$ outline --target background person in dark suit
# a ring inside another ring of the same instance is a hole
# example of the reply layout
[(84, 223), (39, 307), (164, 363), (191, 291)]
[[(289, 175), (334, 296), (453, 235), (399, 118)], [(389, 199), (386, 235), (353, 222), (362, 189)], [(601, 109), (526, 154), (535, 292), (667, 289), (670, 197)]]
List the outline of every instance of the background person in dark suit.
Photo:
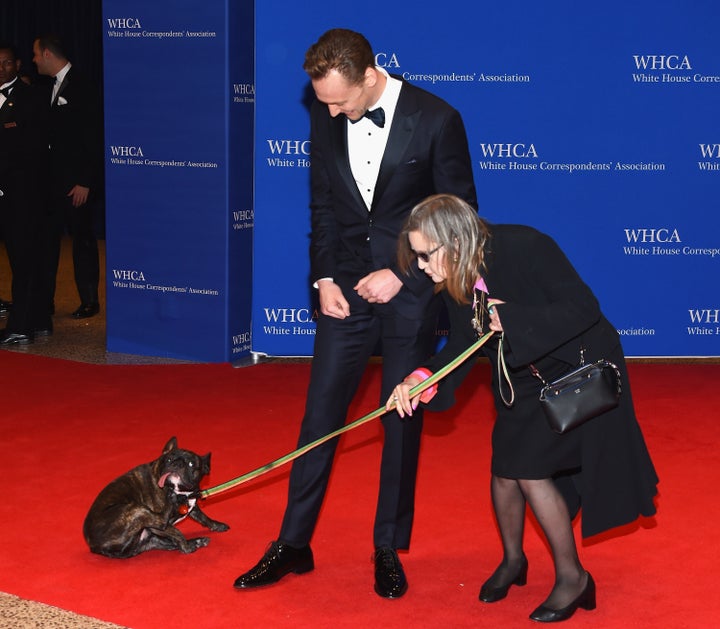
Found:
[[(0, 67), (0, 83), (5, 83), (9, 74), (9, 69), (14, 69), (18, 62), (17, 58), (14, 62), (8, 58), (4, 58), (2, 64)], [(12, 306), (11, 302), (4, 300), (0, 297), (0, 318), (7, 316)], [(0, 220), (0, 239), (5, 239), (2, 230), (2, 223)], [(15, 57), (15, 53), (13, 51), (13, 57)], [(0, 193), (2, 193), (1, 188)]]
[(43, 92), (23, 82), (18, 75), (21, 65), (13, 46), (0, 42), (0, 218), (12, 274), (12, 292), (13, 306), (9, 312), (6, 328), (0, 334), (1, 346), (32, 343), (36, 336), (52, 333), (52, 324), (41, 274), (46, 258), (47, 244), (46, 182), (48, 158), (48, 106)]
[[(303, 69), (309, 74), (316, 97), (311, 109), (311, 280), (318, 292), (321, 313), (318, 318), (311, 377), (298, 445), (304, 445), (344, 425), (350, 403), (372, 353), (380, 341), (383, 360), (382, 398), (383, 402), (396, 382), (432, 351), (437, 312), (432, 283), (421, 274), (402, 276), (396, 268), (397, 236), (410, 209), (425, 196), (440, 191), (453, 192), (476, 206), (476, 196), (466, 133), (460, 114), (442, 100), (377, 68), (370, 44), (360, 33), (334, 28), (323, 35), (307, 52)], [(422, 422), (402, 422), (393, 413), (383, 419), (384, 435), (379, 494), (373, 536), (375, 551), (375, 590), (381, 597), (394, 598), (404, 595), (408, 584), (396, 550), (409, 548), (414, 509), (414, 494)], [(338, 440), (334, 440), (297, 459), (292, 466), (287, 507), (279, 536), (256, 566), (236, 580), (235, 587), (250, 588), (276, 582), (286, 574), (307, 572), (315, 567), (310, 542), (326, 490)]]
[(48, 101), (51, 105), (50, 124), (51, 187), (51, 216), (54, 220), (56, 236), (53, 241), (48, 275), (53, 297), (59, 259), (61, 239), (64, 227), (68, 227), (73, 242), (73, 259), (75, 280), (81, 303), (71, 315), (77, 318), (91, 317), (99, 312), (98, 286), (99, 282), (99, 261), (97, 240), (93, 223), (94, 203), (99, 200), (102, 165), (102, 135), (99, 99), (95, 88), (75, 72), (64, 51), (61, 41), (55, 36), (41, 36), (35, 40), (33, 47), (33, 60), (39, 73), (55, 79)]

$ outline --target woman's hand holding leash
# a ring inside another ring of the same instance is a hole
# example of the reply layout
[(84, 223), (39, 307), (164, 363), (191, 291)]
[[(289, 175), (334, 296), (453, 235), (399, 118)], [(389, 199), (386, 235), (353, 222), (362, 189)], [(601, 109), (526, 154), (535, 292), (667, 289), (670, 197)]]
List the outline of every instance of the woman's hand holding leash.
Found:
[(496, 306), (505, 303), (504, 301), (493, 299), (488, 299), (488, 313), (490, 317), (489, 329), (494, 332), (503, 332), (503, 328), (500, 319)]
[[(399, 384), (395, 387), (385, 406), (386, 411), (396, 410), (400, 418), (413, 415), (413, 411), (416, 410), (420, 401), (428, 402), (434, 394), (435, 390), (421, 392), (411, 397), (409, 392), (427, 379), (431, 373), (424, 369), (418, 369), (408, 376)], [(487, 310), (490, 318), (488, 326), (490, 331), (477, 343), (481, 345), (495, 332), (502, 333), (503, 329), (497, 306), (506, 302), (495, 299), (489, 299)]]
[(423, 380), (415, 376), (410, 375), (401, 383), (396, 386), (387, 402), (385, 407), (387, 411), (395, 409), (400, 417), (403, 418), (407, 415), (412, 416), (413, 412), (417, 407), (420, 401), (421, 393), (410, 399), (409, 391)]

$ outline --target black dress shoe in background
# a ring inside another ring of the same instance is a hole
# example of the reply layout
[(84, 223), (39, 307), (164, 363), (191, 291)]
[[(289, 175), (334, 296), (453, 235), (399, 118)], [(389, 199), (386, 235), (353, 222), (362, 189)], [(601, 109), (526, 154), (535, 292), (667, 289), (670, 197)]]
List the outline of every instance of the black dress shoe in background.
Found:
[(272, 542), (269, 548), (261, 559), (252, 569), (238, 577), (234, 583), (234, 587), (240, 589), (249, 589), (273, 584), (289, 573), (301, 574), (314, 570), (314, 561), (312, 552), (309, 544), (299, 549), (280, 542)]
[(3, 316), (8, 314), (12, 308), (12, 303), (4, 300), (0, 299), (0, 316)]
[(574, 614), (578, 607), (588, 610), (594, 610), (596, 607), (596, 588), (595, 583), (590, 573), (587, 573), (588, 579), (585, 587), (575, 600), (565, 607), (557, 610), (542, 605), (532, 612), (530, 619), (534, 621), (547, 623), (564, 621), (570, 618)]
[(94, 303), (92, 304), (83, 304), (74, 311), (71, 316), (77, 319), (89, 318), (94, 316), (99, 313), (99, 304)]
[(374, 555), (375, 571), (375, 583), (374, 588), (376, 593), (380, 596), (386, 598), (398, 598), (405, 594), (408, 588), (407, 580), (403, 568), (396, 551), (388, 547), (384, 547), (376, 550)]
[(3, 330), (0, 334), (0, 346), (4, 347), (14, 345), (26, 345), (34, 343), (34, 336), (31, 332), (27, 334), (23, 333), (14, 333)]

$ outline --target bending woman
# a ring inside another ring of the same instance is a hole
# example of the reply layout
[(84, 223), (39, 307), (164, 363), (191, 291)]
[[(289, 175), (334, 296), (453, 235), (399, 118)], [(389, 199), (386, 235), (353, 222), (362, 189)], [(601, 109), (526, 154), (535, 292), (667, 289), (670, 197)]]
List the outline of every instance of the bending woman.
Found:
[[(421, 400), (432, 410), (444, 410), (454, 402), (453, 392), (470, 369), (469, 361), (420, 396), (410, 400), (408, 391), (469, 346), (489, 328), (496, 333), (482, 349), (493, 367), (492, 385), (497, 415), (492, 435), (491, 496), (503, 547), (502, 562), (481, 588), (479, 599), (489, 603), (504, 599), (512, 585), (525, 585), (529, 566), (523, 548), (526, 503), (531, 508), (549, 544), (555, 568), (555, 583), (547, 598), (529, 617), (538, 622), (553, 622), (568, 619), (578, 608), (595, 609), (595, 582), (579, 561), (571, 521), (582, 506), (582, 536), (588, 537), (655, 513), (656, 474), (635, 416), (623, 351), (616, 331), (602, 313), (595, 297), (552, 238), (528, 226), (487, 224), (466, 203), (453, 195), (434, 195), (413, 208), (400, 237), (399, 254), (401, 268), (410, 274), (417, 267), (431, 277), (443, 294), (448, 309), (450, 332), (447, 344), (427, 365), (417, 370), (396, 387), (386, 406), (396, 403), (400, 416), (411, 415)], [(532, 364), (550, 382), (578, 365), (582, 346), (588, 363), (605, 358), (619, 366), (623, 387), (619, 406), (562, 435), (551, 431), (539, 401), (541, 383), (528, 368)]]

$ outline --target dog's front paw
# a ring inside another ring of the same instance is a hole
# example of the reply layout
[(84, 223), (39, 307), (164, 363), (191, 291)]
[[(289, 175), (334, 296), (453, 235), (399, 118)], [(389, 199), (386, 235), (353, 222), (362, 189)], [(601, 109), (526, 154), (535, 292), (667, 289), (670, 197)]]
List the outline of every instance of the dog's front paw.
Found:
[(207, 546), (210, 542), (210, 539), (207, 537), (199, 537), (186, 540), (186, 543), (179, 549), (184, 553), (190, 553), (194, 552), (200, 548)]
[(211, 520), (208, 527), (210, 531), (217, 532), (224, 532), (230, 529), (230, 527), (228, 524), (218, 521)]

